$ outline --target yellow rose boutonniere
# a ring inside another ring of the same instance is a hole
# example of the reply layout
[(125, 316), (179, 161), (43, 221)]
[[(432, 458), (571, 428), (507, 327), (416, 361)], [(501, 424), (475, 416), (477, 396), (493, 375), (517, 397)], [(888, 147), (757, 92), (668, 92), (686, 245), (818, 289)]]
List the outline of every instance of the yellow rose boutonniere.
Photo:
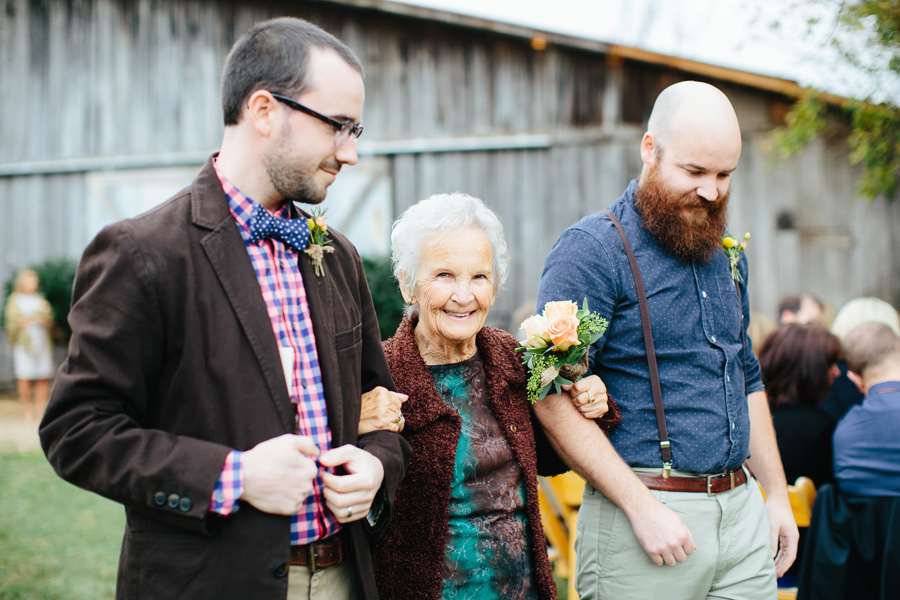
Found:
[(742, 282), (743, 280), (739, 270), (738, 265), (741, 255), (747, 247), (747, 241), (750, 236), (749, 232), (745, 233), (743, 240), (739, 243), (731, 234), (726, 232), (722, 244), (724, 251), (728, 258), (730, 263), (732, 279), (736, 282)]
[(327, 210), (315, 209), (312, 217), (307, 219), (308, 224), (310, 231), (310, 236), (308, 246), (304, 251), (310, 258), (314, 266), (315, 274), (320, 277), (324, 272), (324, 268), (322, 264), (322, 259), (326, 253), (334, 253), (334, 248), (327, 245), (332, 241), (329, 237), (328, 232), (328, 227), (325, 221), (324, 216)]

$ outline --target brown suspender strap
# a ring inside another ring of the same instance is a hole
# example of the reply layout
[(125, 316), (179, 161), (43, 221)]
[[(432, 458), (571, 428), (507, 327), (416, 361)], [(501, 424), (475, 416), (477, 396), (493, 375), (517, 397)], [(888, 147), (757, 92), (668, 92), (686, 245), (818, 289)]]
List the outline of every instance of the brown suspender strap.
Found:
[(664, 470), (663, 476), (667, 478), (672, 467), (672, 461), (670, 444), (668, 436), (664, 410), (662, 402), (661, 387), (653, 340), (647, 299), (642, 277), (632, 249), (620, 222), (611, 211), (604, 209), (603, 213), (608, 216), (615, 227), (622, 241), (631, 269), (637, 292), (643, 333), (658, 429)]

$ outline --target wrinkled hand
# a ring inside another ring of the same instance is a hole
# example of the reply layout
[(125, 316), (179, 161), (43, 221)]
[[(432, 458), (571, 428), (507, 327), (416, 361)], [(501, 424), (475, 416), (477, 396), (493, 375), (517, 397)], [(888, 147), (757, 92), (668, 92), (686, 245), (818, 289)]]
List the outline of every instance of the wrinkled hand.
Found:
[(405, 425), (405, 420), (402, 416), (402, 404), (407, 400), (407, 396), (396, 392), (392, 392), (381, 386), (378, 386), (362, 395), (361, 402), (361, 412), (358, 435), (362, 435), (373, 431), (382, 430), (400, 433)]
[(312, 488), (313, 482), (317, 474), (317, 466), (312, 458), (318, 454), (318, 449), (310, 437), (286, 434), (258, 444), (250, 450), (243, 453), (242, 461), (244, 482), (244, 491), (241, 498), (263, 512), (284, 515), (295, 514), (301, 507)]
[(766, 504), (769, 523), (773, 555), (775, 559), (776, 576), (781, 577), (788, 570), (796, 558), (799, 541), (799, 532), (789, 502), (780, 502), (773, 498), (768, 498)]
[(346, 475), (336, 475), (324, 471), (321, 475), (325, 486), (323, 493), (327, 506), (341, 524), (358, 520), (366, 516), (382, 483), (384, 475), (384, 468), (380, 460), (368, 452), (352, 445), (345, 445), (323, 453), (319, 460), (321, 465), (329, 467), (343, 466), (347, 473)]
[(688, 555), (692, 554), (697, 547), (689, 530), (682, 520), (668, 507), (655, 500), (630, 518), (630, 523), (639, 542), (653, 563), (660, 566), (664, 565), (673, 566), (677, 563), (686, 561)]
[(599, 377), (594, 375), (583, 378), (571, 385), (563, 385), (562, 389), (570, 393), (572, 402), (584, 417), (591, 419), (601, 418), (609, 409), (608, 403), (609, 397), (605, 385)]

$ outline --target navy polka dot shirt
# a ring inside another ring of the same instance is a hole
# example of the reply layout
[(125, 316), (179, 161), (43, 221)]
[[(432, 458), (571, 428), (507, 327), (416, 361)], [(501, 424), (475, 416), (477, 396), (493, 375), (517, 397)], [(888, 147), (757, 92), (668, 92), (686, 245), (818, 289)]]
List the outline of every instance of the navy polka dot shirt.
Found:
[[(758, 364), (747, 336), (743, 352), (741, 330), (749, 321), (746, 257), (742, 257), (739, 267), (744, 280), (739, 304), (727, 256), (719, 251), (706, 263), (681, 261), (665, 251), (656, 238), (643, 228), (633, 201), (637, 182), (632, 181), (621, 198), (609, 207), (622, 224), (637, 259), (646, 289), (674, 469), (699, 474), (710, 474), (739, 467), (748, 456), (750, 423), (746, 392), (763, 390)], [(586, 217), (562, 233), (545, 261), (538, 297), (539, 309), (548, 301), (570, 300), (580, 305), (587, 297), (590, 309), (610, 321), (610, 327), (591, 350), (591, 368), (603, 381), (622, 411), (622, 423), (608, 436), (621, 456), (632, 467), (663, 467), (635, 284), (622, 243), (610, 219), (600, 212)]]

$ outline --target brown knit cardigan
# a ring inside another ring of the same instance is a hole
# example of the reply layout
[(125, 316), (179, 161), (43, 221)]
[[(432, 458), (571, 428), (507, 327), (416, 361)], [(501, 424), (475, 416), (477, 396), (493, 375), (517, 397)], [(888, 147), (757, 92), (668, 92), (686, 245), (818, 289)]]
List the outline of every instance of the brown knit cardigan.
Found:
[[(396, 493), (393, 515), (386, 533), (375, 549), (375, 574), (380, 597), (388, 600), (439, 599), (442, 585), (442, 569), (449, 523), (450, 491), (461, 421), (459, 413), (446, 405), (436, 390), (433, 379), (419, 352), (414, 335), (417, 319), (404, 318), (394, 337), (383, 344), (397, 390), (410, 397), (402, 407), (406, 422), (402, 435), (412, 445), (413, 453), (406, 475)], [(525, 388), (527, 373), (514, 349), (519, 345), (510, 334), (485, 326), (477, 335), (476, 344), (483, 362), (488, 390), (488, 402), (522, 470), (526, 493), (526, 507), (535, 580), (540, 599), (556, 599), (556, 589), (540, 519), (537, 476), (557, 474), (567, 470), (544, 436), (527, 403)], [(610, 410), (600, 424), (605, 430), (614, 427), (620, 420), (618, 408), (611, 403)]]

